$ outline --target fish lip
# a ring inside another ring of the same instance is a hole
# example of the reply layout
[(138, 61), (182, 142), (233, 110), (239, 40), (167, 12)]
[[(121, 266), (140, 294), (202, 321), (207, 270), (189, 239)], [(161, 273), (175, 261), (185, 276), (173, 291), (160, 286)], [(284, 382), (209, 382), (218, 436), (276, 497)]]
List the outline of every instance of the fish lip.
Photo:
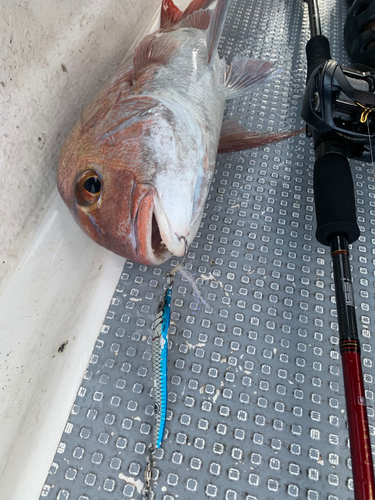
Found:
[[(157, 219), (155, 207), (155, 199), (158, 194), (153, 184), (143, 183), (135, 186), (132, 195), (132, 224), (131, 233), (132, 245), (136, 260), (147, 265), (157, 265), (161, 264), (170, 258), (171, 254), (162, 237)], [(153, 216), (155, 216), (160, 239), (156, 246), (153, 245)], [(136, 192), (146, 190), (141, 197), (137, 197)], [(164, 243), (164, 248), (160, 245)]]
[(183, 257), (185, 252), (185, 244), (181, 237), (185, 237), (189, 243), (189, 234), (176, 234), (171, 227), (167, 216), (158, 194), (157, 190), (154, 199), (154, 212), (155, 218), (157, 223), (161, 238), (163, 242), (171, 254), (179, 257)]
[[(153, 195), (153, 185), (146, 183), (140, 184), (134, 184), (131, 194), (132, 204), (134, 204), (137, 187), (139, 189), (147, 189), (139, 201), (138, 201), (134, 213), (134, 207), (133, 210), (131, 226), (131, 235), (133, 250), (137, 261), (142, 262), (145, 256), (142, 253), (143, 248), (141, 248), (139, 233), (142, 232), (142, 228), (139, 227), (141, 223), (140, 212), (143, 208), (142, 204), (150, 194), (150, 190)], [(151, 226), (152, 222), (149, 222), (146, 227), (147, 235), (147, 240), (151, 239)]]
[(139, 241), (138, 234), (138, 225), (139, 209), (141, 204), (144, 199), (144, 197), (143, 197), (138, 205), (136, 212), (133, 219), (133, 223), (131, 225), (131, 235), (133, 250), (135, 254), (137, 260), (140, 260), (139, 246), (138, 241)]

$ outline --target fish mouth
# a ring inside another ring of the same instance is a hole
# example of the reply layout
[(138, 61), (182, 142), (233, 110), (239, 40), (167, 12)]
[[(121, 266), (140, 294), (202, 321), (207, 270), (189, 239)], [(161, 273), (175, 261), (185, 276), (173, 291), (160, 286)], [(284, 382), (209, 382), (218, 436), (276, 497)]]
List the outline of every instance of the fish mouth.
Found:
[(159, 198), (157, 192), (154, 198), (153, 215), (153, 235), (155, 231), (155, 238), (160, 238), (163, 244), (173, 256), (183, 257), (185, 252), (185, 244), (181, 237), (185, 237), (186, 241), (190, 242), (189, 237), (190, 232), (189, 227), (180, 227), (178, 235), (172, 228), (169, 220), (162, 203)]
[[(136, 260), (147, 265), (157, 265), (161, 264), (167, 260), (173, 255), (180, 257), (184, 255), (185, 247), (184, 242), (179, 240), (179, 237), (186, 235), (176, 235), (169, 225), (168, 218), (158, 198), (157, 192), (152, 186), (148, 186), (148, 191), (142, 198), (133, 214), (133, 233), (132, 237), (134, 253), (136, 254)], [(143, 185), (142, 190), (146, 187)]]
[(152, 251), (155, 256), (163, 261), (163, 262), (172, 256), (172, 255), (162, 237), (157, 219), (155, 215), (155, 210), (152, 214), (151, 233), (151, 245)]
[(140, 201), (137, 195), (133, 197), (133, 216), (132, 233), (131, 237), (134, 255), (134, 260), (147, 265), (160, 265), (171, 257), (171, 253), (168, 249), (163, 239), (159, 226), (154, 207), (155, 189), (150, 185), (138, 185), (135, 190), (137, 193), (144, 192)]
[(154, 209), (152, 213), (151, 228), (151, 248), (154, 256), (159, 260), (163, 262), (168, 259), (171, 255), (166, 245), (163, 240), (161, 235), (160, 230), (155, 214)]

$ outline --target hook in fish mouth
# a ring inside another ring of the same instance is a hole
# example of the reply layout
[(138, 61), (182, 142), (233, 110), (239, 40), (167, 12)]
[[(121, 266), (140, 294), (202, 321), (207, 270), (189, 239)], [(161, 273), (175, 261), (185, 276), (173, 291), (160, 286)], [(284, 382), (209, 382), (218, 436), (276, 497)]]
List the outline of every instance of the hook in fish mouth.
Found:
[[(185, 245), (183, 241), (184, 238), (189, 244), (190, 229), (189, 224), (185, 222), (186, 223), (173, 224), (171, 220), (174, 214), (169, 215), (169, 212), (162, 202), (157, 191), (155, 193), (153, 207), (153, 236), (155, 243), (160, 238), (171, 254), (177, 257), (183, 257), (185, 253)], [(169, 209), (173, 212), (173, 207)]]
[(185, 247), (185, 251), (183, 259), (180, 264), (180, 266), (183, 266), (185, 262), (187, 257), (188, 247), (189, 245), (186, 237), (184, 236), (179, 236), (178, 239), (179, 241), (183, 240), (184, 242)]
[(130, 237), (133, 256), (128, 256), (131, 260), (135, 259), (139, 262), (148, 265), (160, 265), (174, 255), (178, 257), (183, 257), (186, 253), (188, 245), (188, 237), (184, 235), (180, 236), (175, 234), (170, 226), (167, 215), (158, 199), (158, 195), (155, 189), (152, 185), (138, 184), (132, 194), (132, 217)]
[[(150, 244), (152, 252), (157, 259), (162, 259), (162, 263), (173, 255), (178, 256), (183, 256), (183, 260), (181, 264), (185, 262), (189, 243), (188, 242), (187, 237), (175, 235), (168, 225), (167, 218), (162, 216), (162, 230), (159, 224), (160, 216), (160, 212), (156, 213), (155, 207), (154, 205), (152, 212), (150, 234)], [(183, 241), (185, 246), (183, 247), (179, 243)], [(180, 252), (184, 249), (184, 253)], [(165, 231), (166, 227), (168, 231)]]
[(187, 257), (188, 249), (188, 242), (186, 237), (185, 236), (181, 236), (177, 238), (179, 241), (183, 240), (185, 245), (185, 253), (183, 257), (183, 260), (175, 266), (172, 270), (167, 272), (167, 282), (168, 288), (171, 288), (173, 285), (175, 277), (175, 275), (184, 265)]

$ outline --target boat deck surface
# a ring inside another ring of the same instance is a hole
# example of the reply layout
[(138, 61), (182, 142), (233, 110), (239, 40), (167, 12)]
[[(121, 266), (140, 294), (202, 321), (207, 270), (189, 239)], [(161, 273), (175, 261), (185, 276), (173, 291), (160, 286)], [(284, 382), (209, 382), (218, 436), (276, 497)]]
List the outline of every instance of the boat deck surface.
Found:
[[(282, 142), (240, 153), (219, 155), (200, 231), (189, 249), (187, 264), (207, 304), (198, 303), (188, 282), (177, 275), (172, 298), (172, 324), (170, 328), (168, 418), (163, 448), (156, 452), (152, 498), (167, 500), (187, 499), (264, 500), (272, 499), (348, 500), (354, 497), (341, 364), (338, 348), (338, 329), (330, 253), (316, 241), (313, 195), (313, 145), (304, 133)], [(140, 499), (148, 448), (152, 440), (153, 410), (150, 330), (167, 271), (178, 262), (174, 259), (162, 266), (152, 267), (126, 262), (91, 357), (41, 495), (41, 499), (76, 500)], [(307, 4), (300, 0), (233, 0), (219, 50), (229, 63), (238, 52), (274, 61), (282, 69), (273, 80), (236, 100), (227, 102), (226, 117), (241, 114), (241, 124), (256, 132), (303, 128), (300, 112), (306, 76), (305, 44), (309, 38)], [(371, 435), (374, 436), (374, 356), (375, 260), (373, 254), (375, 239), (375, 185), (373, 165), (351, 162), (361, 236), (351, 249), (354, 285)], [(321, 2), (322, 31), (330, 38), (332, 55), (343, 64), (349, 64), (343, 42), (344, 2), (337, 0)]]

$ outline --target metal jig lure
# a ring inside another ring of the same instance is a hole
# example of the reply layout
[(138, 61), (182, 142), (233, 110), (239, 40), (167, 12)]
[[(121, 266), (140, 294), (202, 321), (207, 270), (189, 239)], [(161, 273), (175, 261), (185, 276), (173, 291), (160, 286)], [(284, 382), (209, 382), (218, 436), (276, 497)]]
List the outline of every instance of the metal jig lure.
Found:
[(181, 236), (178, 240), (184, 240), (185, 246), (185, 252), (182, 262), (178, 264), (170, 271), (166, 274), (167, 282), (167, 287), (158, 304), (156, 315), (152, 328), (152, 361), (154, 385), (154, 411), (155, 419), (153, 437), (153, 443), (149, 450), (147, 464), (145, 472), (145, 492), (150, 495), (152, 469), (153, 467), (153, 455), (156, 450), (160, 448), (162, 443), (165, 429), (167, 413), (167, 400), (168, 396), (167, 377), (168, 349), (168, 334), (170, 323), (170, 307), (172, 295), (172, 289), (176, 274), (184, 264), (187, 256), (188, 247), (188, 243), (185, 237)]
[(168, 346), (168, 333), (170, 322), (170, 306), (172, 294), (172, 288), (174, 281), (174, 275), (168, 273), (167, 278), (167, 288), (159, 302), (153, 327), (152, 344), (152, 358), (154, 385), (154, 411), (155, 419), (153, 445), (155, 449), (160, 449), (163, 438), (166, 420), (167, 406), (167, 368)]

